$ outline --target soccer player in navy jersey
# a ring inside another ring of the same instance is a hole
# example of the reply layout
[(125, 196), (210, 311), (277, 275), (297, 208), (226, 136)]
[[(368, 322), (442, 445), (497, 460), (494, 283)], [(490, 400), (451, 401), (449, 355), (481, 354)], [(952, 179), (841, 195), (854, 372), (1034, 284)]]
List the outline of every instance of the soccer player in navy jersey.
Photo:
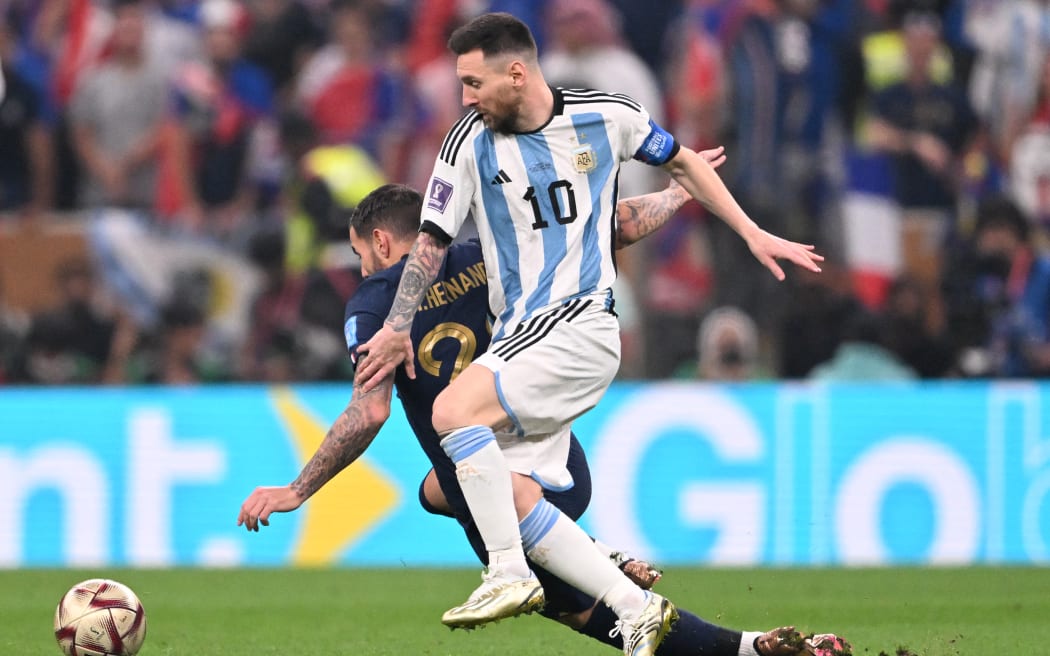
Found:
[[(401, 370), (367, 394), (356, 385), (351, 401), (296, 480), (288, 486), (256, 488), (242, 506), (238, 522), (251, 530), (268, 524), (270, 513), (293, 511), (335, 475), (361, 455), (390, 415), (391, 387), (396, 388), (413, 431), (433, 465), (420, 488), (420, 500), (429, 511), (457, 518), (479, 558), (484, 562), (488, 555), (459, 487), (454, 463), (439, 445), (440, 439), (430, 423), (430, 408), (437, 395), (464, 367), (487, 347), (489, 341), (487, 284), (480, 247), (475, 241), (452, 246), (438, 279), (429, 289), (412, 334), (420, 375), (411, 380)], [(357, 362), (357, 347), (381, 326), (396, 293), (405, 260), (414, 239), (423, 198), (415, 191), (402, 185), (386, 185), (370, 193), (355, 210), (349, 234), (366, 279), (346, 305), (346, 332), (349, 354)], [(723, 656), (750, 654), (781, 656), (806, 652), (807, 644), (790, 626), (763, 633), (735, 631), (713, 625), (684, 610), (675, 630), (662, 642), (657, 653), (664, 656), (704, 654)], [(607, 644), (622, 648), (622, 640), (614, 630), (618, 619), (608, 607), (533, 564), (547, 599), (543, 614)], [(665, 191), (619, 202), (618, 246), (633, 243), (662, 224), (690, 197), (675, 185)], [(575, 521), (583, 512), (590, 500), (590, 477), (583, 451), (573, 436), (570, 441), (567, 467), (575, 484), (563, 491), (547, 491), (544, 498)], [(704, 153), (716, 166), (724, 159), (718, 149)], [(654, 579), (644, 565), (638, 573), (648, 588)]]
[[(409, 379), (415, 376), (411, 328), (427, 292), (440, 270), (453, 239), (470, 214), (477, 227), (489, 282), (489, 305), (494, 317), (492, 345), (441, 393), (433, 406), (433, 424), (459, 472), (460, 485), (489, 554), (482, 585), (462, 604), (447, 611), (442, 619), (448, 626), (474, 626), (524, 612), (542, 601), (542, 587), (531, 571), (525, 555), (566, 581), (604, 602), (617, 614), (627, 656), (650, 656), (678, 615), (669, 600), (639, 588), (605, 558), (577, 524), (544, 499), (544, 491), (572, 483), (565, 466), (569, 437), (564, 429), (599, 401), (619, 368), (619, 328), (612, 310), (611, 286), (616, 275), (613, 253), (618, 166), (632, 158), (666, 169), (685, 189), (743, 237), (754, 255), (780, 279), (779, 257), (818, 272), (821, 258), (810, 246), (784, 240), (763, 230), (744, 213), (709, 164), (652, 121), (646, 110), (626, 95), (548, 87), (539, 66), (535, 42), (526, 24), (506, 13), (483, 14), (456, 30), (449, 40), (468, 113), (452, 127), (438, 155), (427, 190), (419, 234), (407, 260), (394, 303), (381, 329), (357, 350), (365, 355), (356, 376), (366, 393), (403, 363)], [(510, 427), (521, 439), (497, 439), (496, 430)]]

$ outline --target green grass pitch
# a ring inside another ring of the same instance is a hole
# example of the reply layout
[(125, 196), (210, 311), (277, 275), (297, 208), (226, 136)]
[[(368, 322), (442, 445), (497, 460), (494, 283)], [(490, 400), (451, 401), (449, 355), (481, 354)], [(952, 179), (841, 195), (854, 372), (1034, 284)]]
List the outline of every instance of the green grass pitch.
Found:
[[(539, 616), (508, 620), (482, 630), (449, 632), (438, 620), (445, 609), (461, 601), (478, 582), (478, 570), (336, 569), (0, 570), (0, 653), (24, 656), (58, 656), (51, 620), (56, 602), (72, 584), (89, 577), (107, 577), (122, 581), (137, 591), (148, 613), (148, 633), (142, 656), (182, 655), (235, 656), (357, 655), (508, 656), (526, 654), (586, 656), (618, 653)], [(806, 631), (834, 631), (852, 640), (857, 655), (893, 654), (902, 645), (922, 656), (987, 656), (995, 654), (1049, 654), (1045, 632), (1050, 620), (1050, 568), (876, 569), (729, 569), (669, 568), (657, 589), (688, 609), (713, 622), (733, 628), (763, 629), (791, 623)]]

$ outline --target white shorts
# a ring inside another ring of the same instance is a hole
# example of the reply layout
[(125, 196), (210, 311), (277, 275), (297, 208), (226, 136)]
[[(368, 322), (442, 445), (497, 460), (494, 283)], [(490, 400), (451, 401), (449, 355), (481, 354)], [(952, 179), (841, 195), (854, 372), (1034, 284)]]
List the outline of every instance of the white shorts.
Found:
[(566, 466), (570, 447), (571, 428), (567, 426), (553, 434), (523, 438), (515, 433), (496, 433), (496, 439), (507, 463), (509, 470), (531, 477), (547, 490), (562, 491), (571, 488), (575, 482)]
[(525, 321), (510, 335), (490, 345), (489, 350), (474, 361), (494, 372), (497, 392), (504, 410), (512, 421), (519, 437), (554, 435), (569, 427), (573, 421), (598, 403), (618, 371), (620, 354), (619, 327), (616, 317), (607, 309), (608, 293), (600, 293), (572, 300)]

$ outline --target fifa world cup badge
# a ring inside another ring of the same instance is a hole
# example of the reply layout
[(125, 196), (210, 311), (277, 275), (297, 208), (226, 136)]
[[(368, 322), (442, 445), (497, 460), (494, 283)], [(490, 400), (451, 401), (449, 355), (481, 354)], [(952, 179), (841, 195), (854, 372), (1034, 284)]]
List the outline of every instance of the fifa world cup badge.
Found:
[(581, 146), (573, 150), (573, 160), (575, 169), (578, 173), (585, 174), (595, 169), (597, 164), (596, 157), (593, 147), (589, 144), (582, 144)]

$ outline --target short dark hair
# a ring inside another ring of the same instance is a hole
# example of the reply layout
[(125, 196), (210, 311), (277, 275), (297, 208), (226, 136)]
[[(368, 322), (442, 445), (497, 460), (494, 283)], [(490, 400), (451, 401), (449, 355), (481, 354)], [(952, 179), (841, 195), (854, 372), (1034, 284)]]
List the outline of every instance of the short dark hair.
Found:
[(411, 187), (401, 184), (386, 184), (372, 191), (359, 202), (350, 218), (350, 226), (361, 236), (367, 235), (372, 229), (379, 227), (390, 230), (399, 238), (408, 238), (418, 232), (423, 199), (421, 194)]
[(974, 230), (975, 234), (980, 234), (987, 230), (999, 228), (1007, 229), (1014, 233), (1018, 240), (1024, 242), (1028, 240), (1030, 228), (1028, 220), (1016, 204), (1008, 197), (1002, 194), (994, 194), (981, 199), (978, 205), (976, 224)]
[(537, 55), (537, 45), (529, 28), (523, 21), (508, 13), (501, 12), (482, 14), (455, 30), (448, 41), (448, 47), (455, 55), (462, 55), (479, 48), (486, 57), (495, 56), (510, 53), (527, 53), (533, 56)]

